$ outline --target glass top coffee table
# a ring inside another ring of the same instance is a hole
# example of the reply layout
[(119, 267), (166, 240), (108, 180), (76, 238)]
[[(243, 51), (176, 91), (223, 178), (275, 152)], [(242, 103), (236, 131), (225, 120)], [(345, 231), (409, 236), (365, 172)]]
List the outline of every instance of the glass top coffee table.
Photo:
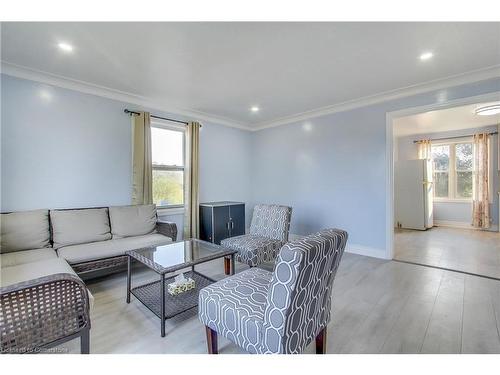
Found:
[[(132, 294), (161, 320), (161, 336), (165, 337), (165, 320), (193, 308), (198, 305), (198, 296), (200, 289), (214, 282), (211, 278), (196, 271), (195, 265), (224, 257), (225, 274), (234, 274), (235, 263), (234, 258), (236, 251), (207, 242), (195, 239), (191, 240), (127, 251), (128, 260), (127, 283), (127, 303), (130, 303), (130, 295)], [(132, 259), (136, 260), (154, 271), (159, 275), (159, 280), (131, 288), (131, 265)], [(196, 285), (194, 289), (172, 296), (167, 290), (167, 285), (174, 281), (175, 275), (165, 278), (166, 274), (174, 273), (187, 268), (191, 268), (189, 272), (184, 272), (185, 276), (193, 279)]]

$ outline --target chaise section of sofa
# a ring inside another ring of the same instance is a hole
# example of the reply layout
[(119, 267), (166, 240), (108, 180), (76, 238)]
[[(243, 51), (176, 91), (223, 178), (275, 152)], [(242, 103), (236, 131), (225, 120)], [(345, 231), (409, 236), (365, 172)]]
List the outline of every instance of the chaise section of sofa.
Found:
[(2, 214), (0, 220), (0, 267), (0, 336), (1, 340), (0, 353), (19, 353), (34, 352), (57, 345), (65, 341), (80, 337), (82, 341), (82, 353), (89, 353), (90, 310), (92, 297), (83, 282), (65, 260), (58, 258), (56, 252), (50, 245), (49, 214), (48, 209)]
[(176, 240), (177, 231), (176, 224), (158, 220), (156, 205), (130, 206), (53, 210), (39, 210), (1, 214), (0, 263), (1, 268), (0, 287), (0, 308), (1, 352), (29, 352), (53, 346), (77, 337), (81, 337), (82, 353), (89, 352), (90, 315), (93, 298), (81, 278), (97, 276), (121, 269), (126, 263), (125, 252), (133, 249), (166, 244)]

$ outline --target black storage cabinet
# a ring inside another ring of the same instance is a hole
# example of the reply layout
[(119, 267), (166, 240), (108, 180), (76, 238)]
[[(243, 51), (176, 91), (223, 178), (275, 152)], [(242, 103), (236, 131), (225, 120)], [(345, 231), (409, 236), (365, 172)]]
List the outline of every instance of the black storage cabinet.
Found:
[(245, 204), (241, 202), (222, 201), (220, 202), (209, 202), (200, 204), (200, 239), (205, 241), (214, 243), (219, 245), (222, 240), (226, 238), (237, 236), (245, 234)]

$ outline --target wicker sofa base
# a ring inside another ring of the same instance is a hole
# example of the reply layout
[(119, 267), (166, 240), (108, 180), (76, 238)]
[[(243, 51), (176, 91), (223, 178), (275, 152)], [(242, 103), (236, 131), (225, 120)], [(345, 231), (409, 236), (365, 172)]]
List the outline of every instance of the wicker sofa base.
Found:
[(81, 337), (81, 354), (89, 354), (90, 309), (88, 292), (86, 286), (77, 276), (66, 273), (60, 273), (0, 288), (0, 321), (1, 353), (39, 353), (78, 337)]
[(127, 256), (118, 256), (96, 260), (72, 264), (71, 265), (75, 272), (80, 275), (98, 271), (103, 271), (120, 267), (125, 267), (127, 263)]

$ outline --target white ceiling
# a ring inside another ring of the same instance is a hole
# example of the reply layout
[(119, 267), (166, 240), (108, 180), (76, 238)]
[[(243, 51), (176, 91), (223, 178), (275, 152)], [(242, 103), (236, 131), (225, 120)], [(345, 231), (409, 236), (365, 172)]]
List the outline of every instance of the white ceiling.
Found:
[[(320, 108), (485, 68), (500, 65), (500, 23), (2, 23), (2, 61), (150, 99), (168, 108), (177, 108), (205, 114), (251, 128), (258, 128), (281, 119)], [(57, 44), (62, 41), (73, 44), (74, 52), (66, 54), (57, 49)], [(423, 51), (434, 51), (434, 59), (423, 62), (418, 57)], [(262, 109), (257, 113), (251, 113), (248, 108), (256, 104)]]
[(434, 133), (473, 128), (478, 128), (487, 126), (500, 124), (500, 114), (491, 116), (479, 116), (475, 114), (475, 109), (482, 106), (500, 102), (489, 102), (487, 103), (479, 103), (450, 108), (422, 113), (414, 115), (397, 118), (393, 121), (394, 133), (394, 137), (402, 137), (412, 135)]

